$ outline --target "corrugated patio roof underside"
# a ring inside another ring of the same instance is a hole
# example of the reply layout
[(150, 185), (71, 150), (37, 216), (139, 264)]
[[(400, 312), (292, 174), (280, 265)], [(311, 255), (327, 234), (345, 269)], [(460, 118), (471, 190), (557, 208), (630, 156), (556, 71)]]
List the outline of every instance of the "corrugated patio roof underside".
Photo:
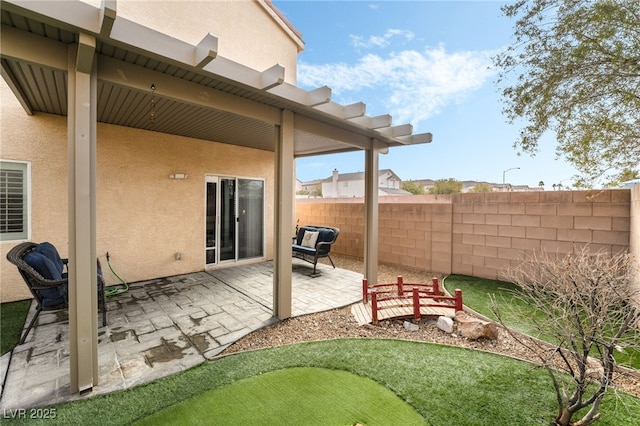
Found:
[[(130, 22), (124, 23), (140, 33), (143, 43), (136, 45), (113, 39), (103, 28), (94, 33), (98, 72), (97, 93), (97, 122), (118, 125), (271, 151), (275, 150), (277, 126), (271, 118), (282, 110), (292, 110), (295, 115), (295, 156), (302, 156), (367, 149), (373, 142), (380, 148), (430, 142), (431, 134), (413, 135), (411, 125), (391, 127), (391, 116), (369, 117), (364, 114), (364, 103), (342, 106), (330, 101), (330, 89), (325, 87), (314, 91), (306, 91), (283, 82), (284, 68), (276, 66), (261, 73), (220, 57), (204, 58), (205, 65), (184, 63), (178, 58), (147, 50), (151, 41), (144, 39), (154, 35), (160, 38), (151, 44), (162, 46), (168, 43), (166, 36)], [(2, 1), (2, 73), (27, 112), (67, 115), (68, 77), (66, 57), (63, 66), (55, 66), (39, 58), (52, 58), (55, 53), (79, 42), (79, 33), (85, 30), (12, 4), (17, 2)], [(173, 45), (166, 52), (179, 52), (190, 46), (171, 38)], [(262, 79), (262, 88), (251, 83), (256, 75)], [(244, 114), (244, 110), (255, 109), (256, 113)], [(149, 120), (153, 102), (154, 120)], [(201, 46), (191, 46), (194, 51)]]

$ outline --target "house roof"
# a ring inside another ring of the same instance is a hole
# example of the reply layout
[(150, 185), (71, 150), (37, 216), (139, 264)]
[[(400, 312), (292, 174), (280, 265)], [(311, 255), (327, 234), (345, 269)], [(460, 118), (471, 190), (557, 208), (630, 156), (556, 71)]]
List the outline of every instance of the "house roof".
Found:
[[(338, 182), (353, 181), (357, 181), (364, 180), (364, 172), (353, 172), (351, 173), (346, 173), (338, 174)], [(381, 176), (390, 173), (395, 177), (399, 179), (399, 177), (390, 169), (384, 169), (378, 171), (378, 176)], [(312, 181), (317, 183), (322, 182), (326, 183), (333, 181), (333, 176), (316, 181)]]
[[(360, 102), (345, 106), (331, 101), (331, 89), (325, 86), (308, 91), (284, 82), (285, 68), (277, 64), (265, 70), (255, 70), (217, 55), (218, 39), (209, 33), (195, 46), (118, 16), (116, 1), (106, 1), (99, 7), (79, 1), (35, 2), (15, 0), (2, 2), (1, 39), (2, 75), (28, 114), (45, 113), (67, 116), (68, 46), (77, 44), (79, 55), (92, 63), (94, 51), (97, 57), (97, 122), (112, 124), (266, 150), (275, 152), (276, 134), (284, 109), (295, 113), (294, 153), (296, 157), (376, 148), (384, 153), (389, 147), (431, 142), (431, 133), (413, 135), (412, 125), (393, 126), (389, 115), (370, 117), (365, 114), (366, 106)], [(155, 116), (153, 122), (149, 119), (152, 102)]]
[(292, 34), (294, 41), (298, 44), (300, 52), (304, 48), (304, 44), (302, 35), (288, 19), (284, 15), (273, 3), (272, 0), (261, 0), (259, 4), (263, 4), (262, 1), (264, 1), (264, 5), (268, 6), (268, 10), (272, 11), (276, 15), (277, 19), (276, 20), (284, 26), (286, 30)]
[(412, 193), (408, 191), (400, 189), (390, 188), (379, 187), (378, 190), (385, 193), (389, 195), (412, 195)]

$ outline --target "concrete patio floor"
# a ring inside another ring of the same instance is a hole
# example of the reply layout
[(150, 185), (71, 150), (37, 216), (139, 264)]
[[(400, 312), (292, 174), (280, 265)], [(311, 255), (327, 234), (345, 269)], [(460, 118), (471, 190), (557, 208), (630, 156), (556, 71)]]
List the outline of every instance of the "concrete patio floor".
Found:
[[(171, 277), (131, 284), (128, 292), (107, 299), (107, 326), (99, 328), (98, 344), (99, 384), (86, 396), (70, 395), (69, 331), (67, 311), (43, 312), (23, 345), (17, 346), (9, 357), (3, 356), (2, 374), (6, 373), (0, 406), (2, 412), (70, 401), (121, 390), (152, 381), (187, 369), (214, 357), (246, 334), (278, 321), (272, 315), (273, 297), (273, 262), (264, 262)], [(293, 317), (345, 306), (360, 300), (362, 274), (318, 264), (319, 277), (311, 278), (312, 265), (293, 259)], [(35, 310), (33, 303), (26, 324)]]

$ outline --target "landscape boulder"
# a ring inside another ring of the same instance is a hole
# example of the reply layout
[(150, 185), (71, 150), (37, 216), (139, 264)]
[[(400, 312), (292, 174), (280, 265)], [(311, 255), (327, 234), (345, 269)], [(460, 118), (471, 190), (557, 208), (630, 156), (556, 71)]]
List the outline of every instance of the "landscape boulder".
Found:
[(462, 311), (457, 311), (455, 317), (458, 324), (458, 329), (461, 335), (471, 340), (477, 340), (481, 338), (485, 338), (493, 340), (497, 339), (498, 335), (497, 326), (495, 323), (472, 317)]
[(416, 324), (407, 321), (404, 322), (404, 327), (407, 331), (412, 332), (416, 332), (419, 330), (419, 326)]
[(439, 316), (437, 322), (437, 327), (441, 330), (449, 334), (453, 334), (454, 325), (453, 321), (451, 318), (444, 316)]

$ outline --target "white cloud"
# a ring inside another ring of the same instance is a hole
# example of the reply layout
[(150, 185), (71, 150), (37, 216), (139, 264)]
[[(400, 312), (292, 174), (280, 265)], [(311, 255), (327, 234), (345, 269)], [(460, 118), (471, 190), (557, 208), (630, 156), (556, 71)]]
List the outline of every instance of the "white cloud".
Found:
[(363, 55), (354, 65), (344, 63), (317, 65), (300, 63), (298, 69), (298, 84), (304, 87), (312, 88), (327, 85), (333, 89), (334, 101), (347, 103), (356, 98), (367, 103), (366, 95), (381, 101), (385, 105), (375, 105), (383, 108), (394, 116), (394, 124), (411, 123), (415, 125), (435, 115), (447, 105), (459, 101), (470, 93), (481, 88), (495, 74), (491, 67), (491, 57), (496, 52), (488, 51), (479, 51), (447, 52), (443, 46), (435, 48), (426, 48), (422, 51), (409, 50), (392, 53), (386, 56), (371, 54)]
[(409, 30), (389, 29), (382, 35), (372, 35), (367, 37), (356, 35), (350, 35), (351, 43), (354, 47), (361, 49), (362, 48), (370, 48), (375, 47), (382, 48), (387, 46), (390, 44), (393, 37), (401, 37), (409, 41), (413, 40), (415, 38), (415, 34)]

